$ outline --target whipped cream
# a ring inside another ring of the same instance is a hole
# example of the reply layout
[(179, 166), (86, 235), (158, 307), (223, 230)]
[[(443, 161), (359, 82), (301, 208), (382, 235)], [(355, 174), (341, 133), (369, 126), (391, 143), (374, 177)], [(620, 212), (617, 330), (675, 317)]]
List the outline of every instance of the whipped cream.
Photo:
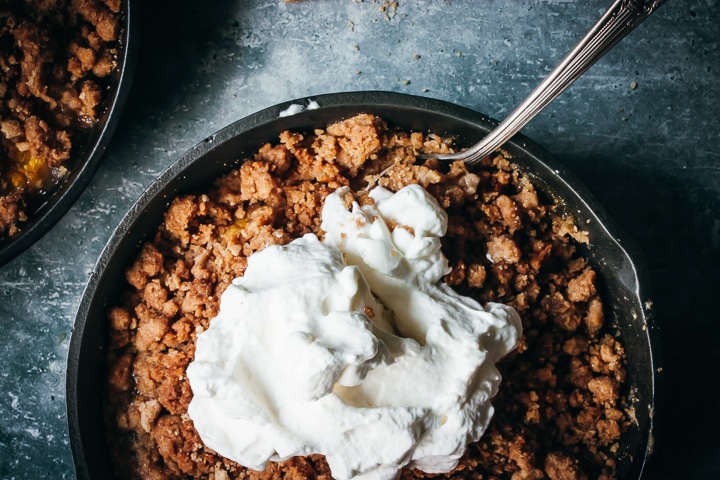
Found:
[(283, 246), (271, 246), (251, 256), (244, 276), (235, 280), (222, 296), (219, 313), (206, 331), (198, 335), (195, 358), (186, 371), (194, 394), (188, 412), (205, 445), (249, 468), (263, 470), (269, 460), (280, 461), (296, 455), (324, 454), (336, 479), (395, 479), (405, 465), (436, 474), (455, 468), (468, 443), (476, 441), (486, 429), (494, 410), (490, 401), (496, 393), (501, 377), (494, 364), (516, 346), (521, 330), (519, 315), (509, 306), (490, 303), (484, 308), (471, 298), (461, 296), (441, 281), (450, 268), (441, 251), (441, 239), (447, 228), (447, 214), (421, 186), (411, 185), (394, 194), (379, 186), (371, 191), (372, 204), (360, 206), (346, 186), (327, 197), (322, 214), (323, 243), (312, 233)]
[(308, 102), (307, 106), (299, 104), (291, 104), (284, 110), (279, 113), (279, 117), (285, 117), (295, 115), (302, 112), (306, 110), (312, 110), (320, 108), (320, 106), (314, 99)]

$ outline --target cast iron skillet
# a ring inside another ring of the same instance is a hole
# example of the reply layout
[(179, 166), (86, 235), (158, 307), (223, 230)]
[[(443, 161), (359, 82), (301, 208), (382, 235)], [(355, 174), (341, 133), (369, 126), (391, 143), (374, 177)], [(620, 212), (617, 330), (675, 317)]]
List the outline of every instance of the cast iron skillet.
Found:
[(0, 267), (19, 255), (37, 241), (59, 221), (76, 201), (89, 182), (99, 165), (116, 127), (130, 89), (137, 51), (137, 37), (134, 13), (132, 13), (131, 0), (122, 0), (120, 47), (117, 60), (117, 67), (111, 75), (109, 91), (104, 102), (105, 108), (99, 117), (97, 123), (83, 140), (79, 150), (74, 150), (72, 156), (65, 164), (69, 172), (42, 200), (32, 211), (28, 211), (28, 220), (21, 225), (21, 231), (12, 237), (0, 237)]
[[(67, 410), (70, 439), (78, 478), (95, 480), (113, 478), (102, 418), (102, 388), (105, 369), (105, 349), (107, 333), (106, 309), (117, 302), (120, 292), (126, 288), (123, 272), (133, 261), (141, 243), (151, 238), (171, 200), (179, 194), (206, 189), (215, 179), (237, 166), (266, 142), (276, 142), (279, 134), (286, 129), (309, 131), (358, 113), (376, 114), (393, 126), (408, 130), (454, 135), (460, 145), (470, 145), (486, 134), (497, 123), (474, 111), (441, 101), (387, 92), (355, 92), (323, 95), (284, 103), (256, 113), (234, 123), (196, 145), (153, 182), (123, 219), (100, 256), (84, 293), (77, 315), (70, 346), (67, 373)], [(658, 332), (651, 315), (642, 265), (628, 252), (631, 248), (586, 189), (561, 165), (537, 145), (519, 134), (506, 147), (516, 163), (530, 175), (539, 189), (561, 201), (565, 208), (589, 234), (591, 242), (584, 253), (600, 273), (604, 297), (609, 305), (606, 314), (624, 342), (627, 356), (628, 382), (637, 423), (625, 435), (622, 444), (620, 478), (639, 478), (652, 451), (658, 359)], [(307, 106), (312, 99), (321, 107), (281, 118), (279, 114), (293, 104)]]

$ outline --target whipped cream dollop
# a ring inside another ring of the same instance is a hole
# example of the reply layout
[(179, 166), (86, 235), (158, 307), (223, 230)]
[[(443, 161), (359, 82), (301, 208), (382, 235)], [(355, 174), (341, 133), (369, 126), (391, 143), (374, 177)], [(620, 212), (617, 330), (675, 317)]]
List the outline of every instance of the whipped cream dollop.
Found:
[(250, 257), (243, 277), (235, 279), (222, 296), (218, 316), (211, 320), (208, 330), (198, 335), (195, 356), (186, 373), (194, 394), (188, 412), (205, 445), (247, 467), (262, 471), (269, 460), (280, 461), (296, 455), (324, 454), (336, 479), (395, 479), (405, 465), (436, 474), (455, 468), (468, 443), (476, 441), (486, 429), (494, 410), (490, 402), (499, 387), (500, 375), (494, 364), (515, 347), (522, 330), (519, 316), (513, 308), (490, 302), (485, 308), (476, 301), (458, 294), (441, 280), (450, 271), (440, 246), (447, 227), (447, 214), (423, 188), (414, 184), (394, 193), (378, 186), (369, 193), (373, 201), (361, 206), (346, 186), (327, 196), (322, 213), (323, 243), (310, 233), (284, 246), (270, 246)]

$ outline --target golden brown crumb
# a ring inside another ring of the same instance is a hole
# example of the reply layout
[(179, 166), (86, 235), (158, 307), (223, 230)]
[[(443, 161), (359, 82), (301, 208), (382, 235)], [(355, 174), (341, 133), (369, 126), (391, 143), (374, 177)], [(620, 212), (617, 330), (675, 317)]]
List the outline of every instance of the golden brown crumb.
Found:
[[(501, 154), (487, 158), (471, 172), (461, 161), (448, 165), (432, 160), (417, 164), (415, 153), (448, 151), (450, 142), (436, 136), (392, 131), (377, 117), (360, 115), (309, 134), (284, 131), (276, 145), (263, 145), (255, 156), (218, 180), (205, 194), (181, 196), (173, 200), (155, 237), (141, 248), (134, 263), (126, 269), (127, 291), (122, 304), (109, 309), (110, 343), (105, 408), (115, 462), (122, 478), (187, 478), (222, 479), (331, 478), (322, 456), (293, 458), (283, 463), (271, 463), (263, 473), (246, 469), (203, 446), (186, 412), (192, 394), (184, 372), (193, 356), (196, 337), (217, 313), (220, 296), (232, 279), (243, 274), (249, 255), (272, 244), (283, 244), (308, 232), (320, 233), (320, 215), (324, 198), (342, 184), (362, 188), (370, 181), (394, 190), (413, 182), (424, 186), (448, 212), (449, 224), (442, 246), (452, 270), (445, 280), (452, 287), (483, 302), (493, 301), (510, 304), (520, 312), (525, 332), (517, 349), (499, 364), (504, 378), (494, 402), (496, 413), (484, 437), (470, 446), (456, 469), (443, 477), (452, 478), (574, 479), (615, 478), (617, 442), (628, 425), (621, 393), (625, 375), (623, 346), (605, 330), (596, 273), (574, 246), (579, 233), (570, 219), (556, 215), (553, 204), (542, 202), (533, 185)], [(429, 477), (421, 471), (404, 470), (402, 479)]]

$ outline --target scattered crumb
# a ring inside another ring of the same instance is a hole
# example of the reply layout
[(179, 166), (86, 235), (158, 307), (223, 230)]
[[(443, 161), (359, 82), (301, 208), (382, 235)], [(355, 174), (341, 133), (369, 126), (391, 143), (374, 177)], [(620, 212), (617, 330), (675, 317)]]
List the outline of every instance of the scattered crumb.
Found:
[(386, 21), (389, 21), (395, 17), (398, 5), (397, 1), (384, 0), (382, 6), (379, 7), (378, 10), (384, 13), (384, 17)]

